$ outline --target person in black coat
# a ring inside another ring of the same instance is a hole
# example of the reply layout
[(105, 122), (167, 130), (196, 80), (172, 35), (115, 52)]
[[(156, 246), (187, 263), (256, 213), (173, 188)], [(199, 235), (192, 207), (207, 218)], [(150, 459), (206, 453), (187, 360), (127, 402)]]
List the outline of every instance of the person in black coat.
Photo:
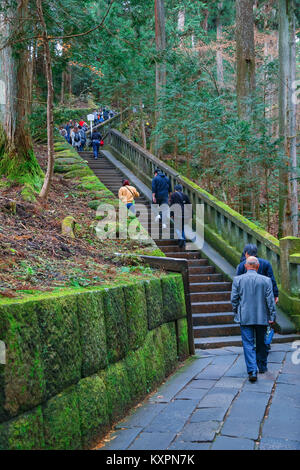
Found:
[(95, 160), (96, 159), (98, 159), (100, 144), (101, 140), (102, 142), (102, 137), (100, 133), (96, 130), (98, 129), (94, 129), (92, 133), (91, 139), (92, 143), (93, 151)]
[(174, 210), (174, 218), (173, 216), (175, 226), (175, 230), (177, 234), (178, 238), (178, 243), (179, 247), (185, 247), (186, 239), (184, 231), (184, 226), (185, 220), (189, 219), (190, 221), (192, 214), (185, 210), (185, 206), (190, 205), (191, 203), (189, 197), (183, 192), (183, 188), (181, 184), (177, 184), (174, 188), (175, 191), (171, 194), (170, 199), (170, 209), (172, 213), (172, 205), (179, 205), (181, 209), (181, 214), (178, 213), (178, 211)]
[[(276, 281), (274, 275), (272, 267), (269, 261), (258, 257), (259, 262), (259, 266), (258, 273), (259, 274), (266, 276), (270, 278), (272, 282), (273, 292), (276, 304), (278, 301), (279, 293)], [(257, 257), (257, 246), (254, 244), (247, 244), (244, 248), (241, 258), (240, 263), (237, 268), (236, 273), (237, 276), (241, 275), (246, 273), (246, 269), (245, 266), (246, 260), (249, 256), (253, 256)]]

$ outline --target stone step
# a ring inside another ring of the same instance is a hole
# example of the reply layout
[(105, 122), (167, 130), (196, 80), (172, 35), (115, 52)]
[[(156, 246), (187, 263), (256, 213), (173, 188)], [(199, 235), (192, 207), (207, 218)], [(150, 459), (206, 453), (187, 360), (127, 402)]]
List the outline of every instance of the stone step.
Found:
[[(233, 346), (242, 346), (242, 341), (240, 335), (231, 335), (233, 336), (213, 337), (199, 338), (195, 338), (195, 349), (212, 349)], [(300, 335), (293, 334), (287, 335), (280, 335), (275, 333), (273, 337), (272, 343), (276, 344), (279, 343), (287, 343), (295, 341), (300, 340)]]
[(208, 265), (208, 261), (207, 259), (203, 259), (199, 258), (201, 259), (194, 259), (188, 260), (188, 265), (192, 267), (203, 266)]
[(194, 326), (215, 325), (232, 324), (234, 323), (234, 313), (230, 312), (217, 312), (219, 313), (214, 313), (194, 314), (192, 315), (193, 323)]
[(195, 326), (193, 327), (194, 337), (196, 338), (224, 336), (232, 336), (240, 334), (240, 327), (238, 324), (232, 323), (234, 324), (221, 324), (213, 325)]
[(189, 275), (189, 279), (190, 283), (194, 284), (195, 283), (202, 283), (223, 281), (223, 275), (218, 273), (214, 273), (216, 274), (193, 274)]
[(191, 282), (190, 285), (190, 292), (193, 293), (208, 292), (227, 291), (231, 292), (231, 282), (222, 281), (220, 282), (207, 282), (203, 281), (205, 282)]
[(216, 292), (199, 292), (191, 293), (190, 296), (191, 302), (202, 302), (221, 301), (228, 301), (230, 300), (231, 292), (229, 291), (218, 291)]
[(189, 275), (194, 274), (211, 274), (215, 273), (215, 268), (212, 266), (193, 266), (189, 267)]
[(232, 305), (230, 301), (212, 301), (208, 302), (191, 302), (192, 312), (195, 313), (200, 313), (219, 312), (231, 312), (232, 310)]
[(177, 246), (178, 242), (177, 240), (167, 239), (169, 240), (161, 240), (156, 244), (160, 247), (164, 246), (175, 245)]
[(198, 252), (184, 252), (178, 253), (175, 251), (173, 252), (168, 252), (168, 256), (170, 257), (188, 259), (196, 259), (200, 258), (200, 253)]

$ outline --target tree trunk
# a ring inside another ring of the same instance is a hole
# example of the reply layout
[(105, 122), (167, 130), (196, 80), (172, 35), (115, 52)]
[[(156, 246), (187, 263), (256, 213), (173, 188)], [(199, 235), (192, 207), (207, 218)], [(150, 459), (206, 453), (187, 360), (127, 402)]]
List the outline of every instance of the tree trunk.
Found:
[(295, 5), (294, 0), (290, 0), (289, 17), (289, 38), (290, 44), (289, 50), (290, 54), (289, 61), (290, 59), (289, 74), (289, 92), (288, 96), (289, 104), (288, 108), (289, 124), (288, 132), (289, 134), (289, 148), (291, 171), (290, 179), (291, 181), (291, 215), (292, 235), (298, 237), (298, 215), (299, 209), (297, 175), (297, 136), (296, 113), (296, 98), (294, 95), (296, 84), (296, 41), (295, 34), (296, 36), (295, 27)]
[(52, 73), (51, 60), (51, 56), (47, 32), (46, 24), (44, 18), (42, 4), (42, 0), (36, 0), (38, 14), (42, 28), (43, 41), (46, 65), (46, 74), (48, 91), (47, 96), (47, 128), (48, 162), (46, 175), (44, 181), (43, 186), (40, 193), (40, 197), (45, 200), (47, 199), (49, 192), (53, 175), (54, 165), (54, 148), (53, 129), (54, 125), (53, 116), (53, 94), (54, 96)]
[(221, 1), (218, 6), (218, 14), (216, 22), (217, 31), (217, 35), (218, 49), (216, 54), (217, 72), (217, 80), (219, 89), (224, 88), (224, 81), (223, 62), (223, 58), (221, 49), (219, 47), (220, 42), (221, 44), (222, 34), (222, 23), (221, 18), (220, 11), (222, 8), (223, 4)]
[(147, 143), (145, 127), (144, 114), (142, 103), (141, 99), (140, 101), (140, 114), (141, 118), (140, 119), (141, 123), (141, 127), (142, 143), (143, 148), (147, 149)]
[[(3, 90), (1, 116), (2, 130), (0, 140), (0, 173), (22, 183), (26, 182), (29, 183), (38, 184), (38, 180), (41, 175), (41, 171), (33, 153), (31, 138), (28, 126), (28, 118), (30, 111), (30, 102), (31, 98), (30, 85), (30, 60), (29, 49), (27, 45), (15, 49), (14, 46), (9, 45), (0, 52), (0, 68), (2, 72), (2, 79), (4, 83)], [(8, 16), (17, 16), (16, 22), (19, 24), (18, 35), (22, 36), (24, 28), (24, 22), (20, 19), (28, 16), (28, 0), (18, 0), (17, 7), (13, 12), (8, 10)], [(3, 15), (0, 19), (0, 31), (3, 38), (6, 43), (11, 37), (11, 23), (6, 21)]]
[(61, 76), (61, 89), (60, 100), (60, 104), (63, 105), (65, 101), (65, 72), (63, 69)]
[(236, 86), (238, 106), (238, 113), (241, 118), (244, 118), (251, 115), (251, 100), (253, 96), (255, 88), (255, 59), (254, 36), (254, 25), (253, 4), (253, 0), (236, 0), (236, 53), (237, 75), (237, 82)]
[[(183, 32), (185, 27), (185, 10), (180, 10), (178, 13), (178, 30), (179, 32)], [(183, 48), (184, 44), (183, 38), (181, 36), (180, 41), (180, 48)]]
[[(164, 0), (155, 0), (155, 27), (156, 49), (158, 57), (156, 64), (156, 107), (155, 119), (156, 125), (160, 118), (162, 112), (160, 100), (164, 94), (166, 83), (166, 66), (165, 61), (162, 56), (166, 48), (165, 16)], [(158, 137), (156, 134), (155, 139), (155, 151), (158, 152)]]
[(290, 62), (289, 25), (291, 2), (290, 0), (278, 0), (279, 26), (279, 135), (282, 139), (280, 150), (282, 155), (285, 155), (285, 163), (280, 167), (279, 182), (279, 223), (278, 236), (279, 238), (293, 234), (291, 216), (291, 191), (289, 179), (290, 175), (289, 152), (289, 126), (288, 117), (289, 91), (290, 70), (291, 64)]

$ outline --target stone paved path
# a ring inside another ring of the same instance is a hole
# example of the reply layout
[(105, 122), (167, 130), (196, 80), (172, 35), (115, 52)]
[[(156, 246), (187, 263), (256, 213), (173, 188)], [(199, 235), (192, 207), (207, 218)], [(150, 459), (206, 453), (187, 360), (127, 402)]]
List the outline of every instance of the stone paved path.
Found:
[(156, 393), (128, 416), (116, 425), (111, 440), (100, 450), (216, 450), (285, 449), (300, 450), (300, 365), (294, 365), (291, 358), (293, 351), (292, 344), (273, 344), (269, 356), (268, 373), (258, 375), (258, 380), (255, 384), (248, 382), (242, 347), (230, 347), (212, 350), (200, 351), (162, 385)]

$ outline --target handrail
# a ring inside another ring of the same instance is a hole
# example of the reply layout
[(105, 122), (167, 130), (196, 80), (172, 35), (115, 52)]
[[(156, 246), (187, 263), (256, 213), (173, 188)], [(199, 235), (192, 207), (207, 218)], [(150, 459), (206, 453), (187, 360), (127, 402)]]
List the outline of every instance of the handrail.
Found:
[(203, 204), (205, 217), (205, 238), (217, 248), (222, 244), (222, 251), (228, 251), (227, 258), (234, 264), (237, 262), (245, 244), (252, 243), (257, 245), (259, 256), (270, 261), (273, 267), (275, 276), (280, 279), (280, 253), (279, 240), (264, 230), (258, 227), (234, 210), (177, 172), (165, 163), (115, 129), (110, 129), (105, 140), (118, 154), (118, 158), (128, 167), (146, 184), (150, 186), (155, 167), (161, 169), (169, 178), (173, 188), (176, 183), (182, 184), (192, 203), (194, 208), (196, 204)]

